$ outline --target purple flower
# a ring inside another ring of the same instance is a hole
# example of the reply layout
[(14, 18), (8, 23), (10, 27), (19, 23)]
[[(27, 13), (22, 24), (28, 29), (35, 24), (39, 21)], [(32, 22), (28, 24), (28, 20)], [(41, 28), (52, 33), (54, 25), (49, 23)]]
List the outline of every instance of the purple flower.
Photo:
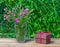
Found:
[(18, 18), (15, 18), (15, 20), (18, 24), (19, 21)]
[(5, 20), (8, 20), (9, 18), (8, 14), (5, 18)]
[(24, 16), (28, 11), (28, 9), (24, 9), (21, 14), (21, 17), (25, 17)]
[(23, 11), (21, 14), (21, 17), (24, 17), (25, 13)]
[(13, 16), (16, 16), (16, 14), (13, 14)]
[(23, 12), (27, 13), (29, 9), (24, 9)]

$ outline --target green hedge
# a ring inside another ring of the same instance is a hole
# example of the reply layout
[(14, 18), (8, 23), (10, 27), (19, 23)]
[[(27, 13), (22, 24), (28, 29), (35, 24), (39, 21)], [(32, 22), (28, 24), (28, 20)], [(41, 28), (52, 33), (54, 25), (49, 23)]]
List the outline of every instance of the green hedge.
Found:
[[(33, 37), (34, 37), (36, 32), (50, 32), (53, 38), (59, 38), (60, 36), (60, 0), (26, 0), (28, 1), (24, 0), (25, 1), (21, 0), (12, 0), (14, 1), (10, 1), (10, 3), (5, 3), (7, 7), (11, 9), (11, 7), (13, 7), (19, 4), (26, 8), (33, 9), (34, 11), (32, 15), (31, 14), (31, 18), (28, 25), (27, 33), (27, 37), (30, 37), (28, 38)], [(5, 0), (5, 2), (6, 2), (6, 1)], [(13, 2), (15, 3), (12, 3)]]

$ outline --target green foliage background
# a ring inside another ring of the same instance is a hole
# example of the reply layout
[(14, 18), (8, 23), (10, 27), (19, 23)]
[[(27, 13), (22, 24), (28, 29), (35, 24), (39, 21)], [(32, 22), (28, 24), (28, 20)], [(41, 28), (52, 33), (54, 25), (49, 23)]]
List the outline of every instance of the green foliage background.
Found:
[[(3, 13), (4, 11), (3, 11), (4, 7), (8, 7), (10, 9), (13, 7), (19, 4), (22, 5), (25, 8), (33, 9), (34, 11), (33, 14), (31, 15), (31, 19), (29, 20), (28, 29), (27, 29), (27, 36), (29, 39), (31, 37), (33, 38), (34, 37), (36, 32), (50, 32), (53, 38), (59, 38), (60, 37), (60, 0), (5, 0), (5, 1), (0, 0), (0, 9), (1, 11), (0, 11), (0, 15), (1, 17), (0, 17), (0, 21), (3, 21), (2, 17), (3, 18), (2, 16), (3, 16)], [(9, 23), (10, 26), (9, 27), (11, 27), (12, 30), (9, 30), (7, 31), (7, 27), (3, 25), (2, 28), (4, 31), (0, 31), (1, 33), (0, 33), (0, 37), (2, 35), (2, 32), (5, 32), (6, 36), (4, 35), (5, 37), (8, 36), (8, 37), (15, 37), (14, 30), (12, 28), (14, 27), (11, 24), (13, 23)], [(2, 2), (4, 2), (3, 5), (1, 5), (2, 4)], [(3, 6), (2, 8), (1, 6)], [(0, 26), (1, 27), (1, 26)], [(5, 27), (5, 28), (4, 28)], [(6, 32), (5, 32), (6, 31)]]

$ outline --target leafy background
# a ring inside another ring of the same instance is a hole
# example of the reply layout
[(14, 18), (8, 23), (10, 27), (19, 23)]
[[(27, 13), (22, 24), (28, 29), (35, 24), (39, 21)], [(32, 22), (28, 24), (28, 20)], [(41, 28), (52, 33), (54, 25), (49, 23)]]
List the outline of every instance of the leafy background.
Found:
[[(6, 7), (10, 9), (14, 7), (15, 6), (19, 5), (19, 4), (23, 6), (25, 8), (33, 9), (34, 10), (32, 14), (31, 13), (31, 17), (29, 21), (27, 31), (27, 35), (25, 35), (29, 38), (34, 38), (36, 32), (50, 32), (53, 38), (59, 38), (60, 36), (60, 0), (4, 0), (6, 1), (0, 0), (0, 22), (3, 22), (2, 25), (0, 23), (0, 37), (14, 38), (15, 38), (14, 25), (11, 23), (4, 21), (3, 20), (3, 15), (5, 6)], [(7, 23), (8, 26), (6, 26)], [(7, 28), (10, 27), (10, 29)], [(5, 24), (4, 25), (4, 23), (5, 23)], [(13, 28), (13, 29), (12, 30), (12, 28)]]

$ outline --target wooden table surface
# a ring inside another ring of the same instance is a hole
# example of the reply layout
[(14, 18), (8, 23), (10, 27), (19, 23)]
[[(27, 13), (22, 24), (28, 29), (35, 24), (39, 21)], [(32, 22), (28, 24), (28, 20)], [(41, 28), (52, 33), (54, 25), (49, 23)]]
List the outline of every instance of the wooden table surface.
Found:
[(51, 43), (49, 44), (40, 44), (35, 42), (34, 40), (28, 41), (24, 43), (19, 43), (15, 40), (17, 39), (11, 38), (0, 38), (0, 47), (60, 47), (60, 39), (51, 39)]

